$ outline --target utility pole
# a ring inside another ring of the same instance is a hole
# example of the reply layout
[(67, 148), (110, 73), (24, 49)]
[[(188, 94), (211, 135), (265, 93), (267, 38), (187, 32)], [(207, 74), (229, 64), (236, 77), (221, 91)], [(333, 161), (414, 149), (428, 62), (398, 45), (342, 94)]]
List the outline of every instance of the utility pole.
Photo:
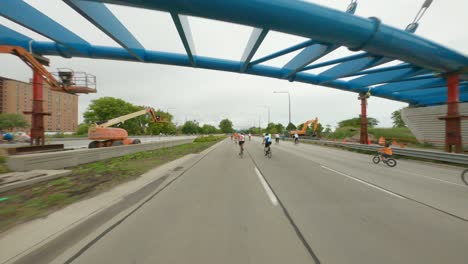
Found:
[(287, 93), (288, 95), (288, 101), (289, 105), (288, 103), (289, 108), (288, 106), (289, 110), (289, 119), (288, 126), (290, 122), (291, 124), (291, 104), (290, 95), (289, 91), (274, 91), (274, 93)]

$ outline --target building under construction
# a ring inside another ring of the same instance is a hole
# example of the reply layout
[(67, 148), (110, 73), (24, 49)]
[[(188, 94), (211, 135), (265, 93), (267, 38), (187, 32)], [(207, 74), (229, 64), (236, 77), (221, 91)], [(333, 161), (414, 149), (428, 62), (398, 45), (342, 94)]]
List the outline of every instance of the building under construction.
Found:
[[(50, 86), (44, 82), (43, 89), (44, 100), (43, 104), (45, 113), (46, 111), (52, 114), (44, 117), (44, 127), (46, 132), (76, 132), (78, 125), (78, 96), (73, 94), (55, 91), (50, 89)], [(23, 82), (6, 78), (0, 76), (0, 113), (11, 113), (23, 115), (30, 125), (31, 123), (31, 115), (24, 114), (24, 112), (31, 111), (33, 102), (33, 94), (32, 83)]]

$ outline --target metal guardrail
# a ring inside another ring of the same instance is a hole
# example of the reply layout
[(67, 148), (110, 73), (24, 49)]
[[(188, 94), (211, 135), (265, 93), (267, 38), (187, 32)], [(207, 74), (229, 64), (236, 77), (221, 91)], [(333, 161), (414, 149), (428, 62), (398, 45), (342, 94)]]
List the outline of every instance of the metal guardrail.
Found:
[[(393, 147), (393, 153), (400, 156), (404, 156), (425, 159), (436, 161), (440, 161), (454, 163), (459, 164), (468, 165), (468, 155), (464, 154), (449, 153), (436, 151), (413, 149), (407, 148), (403, 148)], [(315, 140), (305, 139), (300, 139), (320, 145), (338, 146), (346, 148), (361, 150), (370, 151), (377, 151), (378, 148), (382, 148), (381, 146), (373, 145), (367, 145), (352, 143), (346, 143), (330, 141)]]

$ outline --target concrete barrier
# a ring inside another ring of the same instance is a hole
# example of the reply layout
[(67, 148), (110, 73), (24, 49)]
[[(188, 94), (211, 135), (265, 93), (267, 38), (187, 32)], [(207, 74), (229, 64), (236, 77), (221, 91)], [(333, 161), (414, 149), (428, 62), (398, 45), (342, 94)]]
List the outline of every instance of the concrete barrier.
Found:
[(126, 155), (139, 152), (180, 145), (193, 142), (194, 138), (178, 139), (146, 143), (134, 145), (112, 147), (92, 149), (84, 149), (46, 153), (32, 154), (13, 156), (9, 156), (7, 159), (7, 165), (10, 170), (15, 171), (28, 171), (38, 169), (61, 169), (102, 160)]

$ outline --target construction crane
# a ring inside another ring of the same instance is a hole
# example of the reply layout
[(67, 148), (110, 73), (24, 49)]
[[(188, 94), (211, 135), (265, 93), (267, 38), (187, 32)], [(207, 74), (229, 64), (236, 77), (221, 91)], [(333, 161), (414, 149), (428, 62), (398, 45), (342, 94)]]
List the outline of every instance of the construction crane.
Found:
[[(11, 54), (18, 57), (33, 70), (33, 79), (32, 83), (33, 89), (33, 106), (31, 111), (23, 112), (26, 114), (32, 114), (31, 131), (31, 145), (36, 145), (39, 149), (45, 145), (44, 116), (52, 114), (43, 111), (43, 81), (47, 82), (50, 86), (51, 90), (70, 93), (74, 94), (79, 93), (95, 93), (96, 91), (95, 87), (96, 81), (95, 76), (84, 73), (82, 79), (77, 79), (74, 72), (68, 69), (64, 71), (59, 71), (58, 76), (61, 81), (57, 81), (55, 78), (44, 66), (49, 66), (49, 59), (39, 55), (31, 53), (21, 47), (13, 46), (0, 46), (0, 53)], [(77, 84), (77, 80), (81, 80), (85, 85), (81, 86)], [(60, 148), (64, 148), (62, 144)], [(93, 86), (95, 88), (89, 88)]]
[(91, 125), (88, 130), (88, 138), (93, 141), (89, 143), (89, 148), (94, 148), (116, 146), (124, 145), (137, 144), (142, 142), (138, 139), (132, 139), (128, 138), (128, 133), (125, 129), (112, 127), (111, 126), (118, 124), (137, 117), (142, 115), (149, 114), (152, 122), (163, 123), (168, 121), (162, 121), (160, 116), (156, 114), (152, 108), (147, 108), (142, 110), (129, 114), (114, 118), (103, 123), (96, 123)]
[(292, 136), (297, 133), (300, 136), (305, 136), (306, 134), (307, 129), (310, 124), (313, 124), (313, 135), (315, 136), (318, 126), (318, 118), (316, 117), (315, 119), (311, 120), (307, 120), (303, 125), (302, 129), (300, 130), (296, 130), (290, 131), (290, 135)]

